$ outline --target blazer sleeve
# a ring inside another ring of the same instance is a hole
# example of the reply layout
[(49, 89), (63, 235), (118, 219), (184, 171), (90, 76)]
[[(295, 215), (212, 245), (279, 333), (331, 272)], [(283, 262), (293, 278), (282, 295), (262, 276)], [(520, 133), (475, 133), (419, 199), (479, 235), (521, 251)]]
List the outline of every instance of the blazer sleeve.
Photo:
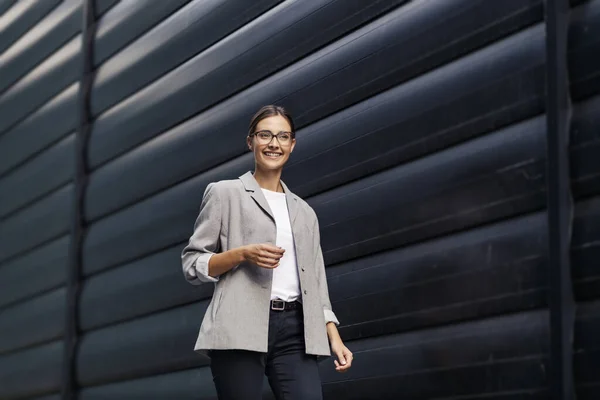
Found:
[(340, 324), (334, 312), (333, 312), (329, 295), (328, 286), (325, 269), (324, 261), (320, 241), (320, 233), (318, 220), (315, 213), (315, 219), (314, 232), (313, 236), (315, 239), (314, 247), (316, 251), (315, 267), (316, 267), (320, 299), (323, 306), (324, 315), (326, 323), (333, 322), (337, 326)]
[(218, 278), (212, 277), (208, 275), (208, 263), (213, 254), (219, 252), (219, 241), (221, 229), (221, 204), (217, 188), (214, 183), (210, 183), (205, 190), (201, 204), (199, 214), (195, 222), (193, 233), (183, 251), (181, 257), (184, 276), (188, 282), (194, 285), (211, 282), (217, 282)]

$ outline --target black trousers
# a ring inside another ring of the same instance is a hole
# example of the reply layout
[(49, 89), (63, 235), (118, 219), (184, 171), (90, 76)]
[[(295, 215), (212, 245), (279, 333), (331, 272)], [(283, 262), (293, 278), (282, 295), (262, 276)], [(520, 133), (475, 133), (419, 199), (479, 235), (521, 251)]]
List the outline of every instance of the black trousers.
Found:
[(268, 353), (263, 353), (241, 350), (211, 350), (211, 370), (219, 400), (257, 400), (262, 399), (264, 375), (268, 377), (269, 383), (277, 400), (322, 400), (322, 391), (316, 356), (308, 355), (305, 352), (303, 316), (301, 308), (295, 310), (281, 311), (270, 311)]

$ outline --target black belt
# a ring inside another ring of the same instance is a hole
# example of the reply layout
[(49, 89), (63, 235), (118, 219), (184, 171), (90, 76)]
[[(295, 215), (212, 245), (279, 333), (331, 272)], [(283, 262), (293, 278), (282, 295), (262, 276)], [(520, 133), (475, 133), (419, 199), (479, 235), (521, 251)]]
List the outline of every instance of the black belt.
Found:
[(285, 311), (299, 309), (303, 308), (301, 303), (297, 301), (291, 302), (286, 302), (282, 300), (271, 300), (270, 305), (271, 310), (278, 311)]

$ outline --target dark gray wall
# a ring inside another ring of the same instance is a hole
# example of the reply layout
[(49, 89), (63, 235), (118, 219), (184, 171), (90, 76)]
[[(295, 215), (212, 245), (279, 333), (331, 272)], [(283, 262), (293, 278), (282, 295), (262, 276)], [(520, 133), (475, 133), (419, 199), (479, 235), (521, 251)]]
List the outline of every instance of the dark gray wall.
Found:
[[(245, 151), (244, 137), (249, 118), (262, 104), (277, 103), (288, 107), (296, 117), (298, 145), (283, 175), (289, 186), (312, 205), (319, 216), (331, 298), (342, 324), (341, 333), (356, 356), (355, 365), (345, 376), (336, 374), (330, 359), (321, 368), (326, 399), (434, 399), (538, 400), (548, 398), (549, 338), (547, 236), (545, 186), (545, 31), (542, 0), (387, 0), (373, 1), (351, 0), (96, 0), (98, 24), (94, 46), (95, 78), (91, 95), (93, 122), (88, 156), (91, 174), (85, 197), (86, 232), (83, 256), (84, 281), (80, 302), (81, 337), (76, 367), (81, 399), (215, 399), (209, 368), (191, 349), (213, 287), (192, 287), (182, 277), (179, 254), (191, 231), (205, 186), (211, 181), (237, 177), (252, 167), (252, 155)], [(0, 399), (59, 399), (61, 378), (70, 220), (72, 216), (75, 134), (81, 61), (81, 2), (77, 0), (0, 1)], [(600, 397), (600, 156), (600, 0), (573, 1), (568, 44), (573, 117), (571, 132), (572, 182), (576, 203), (572, 262), (577, 309), (575, 336), (575, 374), (579, 399), (590, 400)]]

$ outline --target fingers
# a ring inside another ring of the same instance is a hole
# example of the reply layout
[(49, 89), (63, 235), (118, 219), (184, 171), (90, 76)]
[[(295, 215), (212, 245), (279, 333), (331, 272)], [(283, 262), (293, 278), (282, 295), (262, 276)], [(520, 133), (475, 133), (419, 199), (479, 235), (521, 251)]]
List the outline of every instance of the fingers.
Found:
[(258, 260), (260, 262), (269, 265), (275, 265), (279, 263), (280, 262), (280, 258), (263, 257), (259, 257)]
[(281, 258), (285, 252), (285, 249), (269, 244), (264, 244), (262, 245), (261, 246), (261, 250), (265, 255), (266, 256), (273, 257), (277, 257)]
[(279, 259), (271, 258), (259, 257), (257, 261), (257, 265), (264, 268), (275, 268), (280, 265), (279, 264)]
[(353, 357), (352, 353), (348, 350), (347, 351), (341, 352), (336, 355), (338, 359), (334, 361), (335, 366), (337, 371), (341, 373), (343, 373), (347, 371), (352, 365)]
[(279, 264), (282, 257), (286, 250), (269, 244), (261, 244), (256, 264), (264, 268), (276, 268)]
[(261, 244), (256, 244), (248, 247), (247, 260), (260, 267), (270, 269), (278, 267), (281, 259), (285, 253), (285, 249), (278, 247), (268, 243)]

